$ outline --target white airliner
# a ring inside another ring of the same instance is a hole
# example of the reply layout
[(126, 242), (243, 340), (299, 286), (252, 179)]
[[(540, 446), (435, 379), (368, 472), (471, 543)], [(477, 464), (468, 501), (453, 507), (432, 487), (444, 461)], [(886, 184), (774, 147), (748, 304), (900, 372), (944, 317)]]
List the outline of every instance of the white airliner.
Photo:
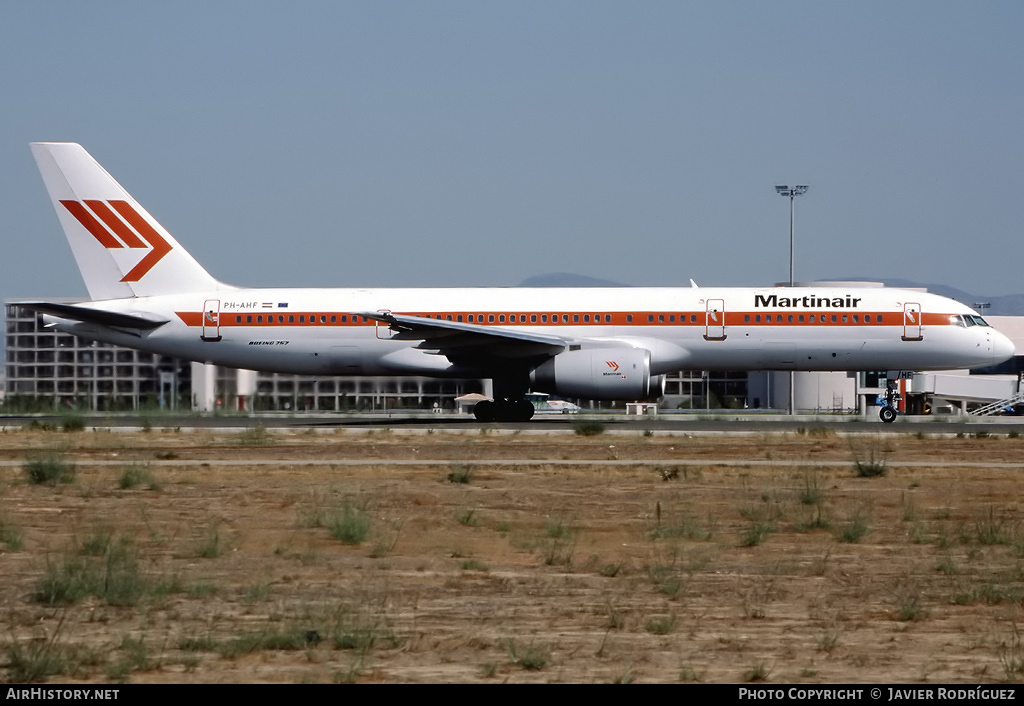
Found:
[(80, 336), (184, 359), (252, 370), (317, 375), (403, 375), (493, 379), (495, 400), (478, 403), (474, 411), (480, 420), (528, 420), (534, 407), (524, 398), (529, 390), (576, 398), (634, 400), (661, 396), (665, 374), (676, 370), (925, 370), (990, 366), (1013, 356), (1014, 345), (965, 305), (924, 292), (882, 288), (623, 288), (249, 289), (218, 282), (77, 143), (32, 143), (31, 148), (92, 300), (82, 304), (35, 302), (22, 304), (43, 313), (48, 326)]

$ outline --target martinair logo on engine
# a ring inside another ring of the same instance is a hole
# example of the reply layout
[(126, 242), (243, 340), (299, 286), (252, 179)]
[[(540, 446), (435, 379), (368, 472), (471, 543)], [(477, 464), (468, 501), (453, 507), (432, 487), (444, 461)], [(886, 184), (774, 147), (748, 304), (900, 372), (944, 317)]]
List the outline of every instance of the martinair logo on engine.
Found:
[(149, 250), (120, 281), (125, 282), (137, 282), (149, 272), (173, 247), (129, 204), (122, 200), (85, 200), (81, 202), (70, 200), (59, 201), (89, 232), (102, 246), (110, 250), (124, 248)]
[[(616, 361), (612, 360), (613, 361), (604, 361), (610, 370), (603, 373), (603, 376), (611, 376), (618, 375), (620, 366)], [(621, 376), (624, 380), (626, 378), (626, 374), (621, 374)]]

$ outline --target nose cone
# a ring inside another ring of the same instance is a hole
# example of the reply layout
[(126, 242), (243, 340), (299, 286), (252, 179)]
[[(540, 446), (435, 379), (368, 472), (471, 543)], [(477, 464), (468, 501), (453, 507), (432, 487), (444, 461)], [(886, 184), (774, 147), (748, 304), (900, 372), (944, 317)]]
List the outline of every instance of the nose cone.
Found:
[(992, 351), (993, 353), (993, 365), (998, 364), (1016, 355), (1016, 351), (1014, 343), (1005, 335), (997, 331), (993, 331)]

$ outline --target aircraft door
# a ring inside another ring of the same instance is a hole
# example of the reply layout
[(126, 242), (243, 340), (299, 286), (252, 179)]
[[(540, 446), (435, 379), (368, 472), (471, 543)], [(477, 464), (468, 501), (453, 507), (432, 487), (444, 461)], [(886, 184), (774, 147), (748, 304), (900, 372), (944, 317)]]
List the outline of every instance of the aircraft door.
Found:
[(203, 316), (201, 340), (209, 342), (216, 342), (222, 340), (220, 329), (220, 300), (206, 300), (203, 307)]
[[(395, 333), (387, 323), (379, 321), (375, 321), (375, 333), (378, 340), (388, 340), (394, 337)], [(386, 315), (391, 313), (391, 310), (381, 309), (376, 312), (378, 313)]]
[(919, 303), (905, 303), (904, 308), (904, 332), (902, 338), (905, 341), (918, 341), (922, 340), (921, 307)]
[(704, 336), (705, 340), (712, 341), (721, 341), (726, 339), (725, 326), (725, 308), (723, 299), (708, 299), (706, 302), (706, 313), (705, 318), (706, 330)]

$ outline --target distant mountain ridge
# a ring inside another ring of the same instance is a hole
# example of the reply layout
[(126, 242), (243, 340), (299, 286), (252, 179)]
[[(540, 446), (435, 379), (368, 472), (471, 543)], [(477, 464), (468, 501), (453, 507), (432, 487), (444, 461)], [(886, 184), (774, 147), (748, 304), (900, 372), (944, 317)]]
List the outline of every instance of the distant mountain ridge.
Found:
[(931, 292), (960, 302), (973, 308), (977, 303), (987, 303), (989, 307), (977, 309), (983, 315), (1010, 316), (1024, 315), (1024, 294), (1000, 295), (1002, 296), (973, 294), (944, 284), (924, 284), (902, 279), (868, 278), (857, 277), (844, 277), (845, 281), (872, 281), (881, 282), (890, 287), (915, 288), (924, 288)]
[(612, 281), (566, 272), (555, 272), (529, 277), (518, 286), (527, 287), (617, 287), (628, 286)]
[[(926, 289), (930, 292), (953, 299), (971, 307), (978, 303), (985, 303), (991, 305), (977, 310), (983, 315), (1010, 316), (1024, 315), (1024, 294), (993, 296), (973, 294), (944, 284), (924, 284), (901, 279), (870, 278), (849, 276), (827, 280), (828, 281), (881, 282), (889, 287)], [(527, 287), (615, 287), (628, 286), (616, 282), (573, 273), (555, 272), (530, 277), (523, 281), (520, 286)]]

